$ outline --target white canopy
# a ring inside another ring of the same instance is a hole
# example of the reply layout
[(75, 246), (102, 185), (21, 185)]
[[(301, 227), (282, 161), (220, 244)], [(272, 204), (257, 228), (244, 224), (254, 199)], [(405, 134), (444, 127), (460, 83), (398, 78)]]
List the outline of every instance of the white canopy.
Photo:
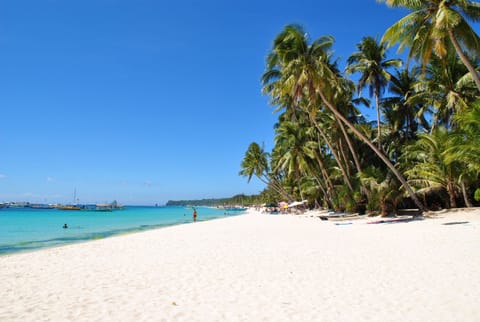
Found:
[(308, 200), (304, 200), (302, 201), (296, 201), (288, 205), (289, 208), (294, 207), (301, 205), (302, 205), (308, 202)]

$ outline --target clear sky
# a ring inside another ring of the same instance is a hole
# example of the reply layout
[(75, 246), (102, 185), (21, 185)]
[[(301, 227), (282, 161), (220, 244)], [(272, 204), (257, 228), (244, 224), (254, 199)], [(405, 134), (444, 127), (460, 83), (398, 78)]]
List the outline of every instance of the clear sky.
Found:
[(253, 194), (263, 190), (263, 185), (255, 178), (249, 183), (238, 175), (241, 161), (249, 144), (254, 141), (265, 144), (271, 150), (276, 116), (261, 92), (260, 78), (264, 68), (265, 59), (274, 38), (286, 24), (299, 23), (315, 38), (325, 34), (335, 36), (335, 53), (343, 63), (363, 36), (381, 36), (386, 28), (403, 16), (405, 12), (388, 8), (374, 0), (315, 1), (305, 0), (231, 1), (209, 0), (198, 1), (188, 0), (164, 1), (152, 0), (1, 0), (0, 8), (0, 201), (72, 202), (74, 188), (80, 202), (102, 202), (116, 200), (124, 204), (162, 204), (169, 200), (227, 197), (240, 193)]

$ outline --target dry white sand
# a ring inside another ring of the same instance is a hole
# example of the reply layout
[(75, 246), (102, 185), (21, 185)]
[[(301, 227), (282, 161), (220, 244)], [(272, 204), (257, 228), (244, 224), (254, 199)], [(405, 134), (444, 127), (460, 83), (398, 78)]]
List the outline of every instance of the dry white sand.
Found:
[[(440, 219), (430, 219), (407, 223), (372, 225), (363, 220), (342, 226), (315, 218), (253, 214), (179, 226), (33, 252), (0, 256), (0, 321), (480, 321), (480, 210), (440, 215)], [(469, 221), (465, 224), (442, 225), (453, 221)]]

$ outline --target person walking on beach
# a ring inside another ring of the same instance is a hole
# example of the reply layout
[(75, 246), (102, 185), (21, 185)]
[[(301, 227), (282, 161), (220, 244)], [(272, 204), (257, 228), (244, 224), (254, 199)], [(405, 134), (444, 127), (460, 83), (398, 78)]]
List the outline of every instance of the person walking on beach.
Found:
[(193, 221), (196, 222), (197, 214), (196, 208), (194, 206), (193, 208)]

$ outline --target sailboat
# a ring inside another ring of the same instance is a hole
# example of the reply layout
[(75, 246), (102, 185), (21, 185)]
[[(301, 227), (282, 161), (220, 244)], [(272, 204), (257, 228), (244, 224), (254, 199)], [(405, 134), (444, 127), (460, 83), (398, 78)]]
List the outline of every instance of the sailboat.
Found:
[(77, 204), (76, 203), (76, 187), (74, 190), (74, 197), (73, 201), (74, 201), (72, 205), (58, 205), (56, 208), (60, 210), (81, 210), (82, 208)]

